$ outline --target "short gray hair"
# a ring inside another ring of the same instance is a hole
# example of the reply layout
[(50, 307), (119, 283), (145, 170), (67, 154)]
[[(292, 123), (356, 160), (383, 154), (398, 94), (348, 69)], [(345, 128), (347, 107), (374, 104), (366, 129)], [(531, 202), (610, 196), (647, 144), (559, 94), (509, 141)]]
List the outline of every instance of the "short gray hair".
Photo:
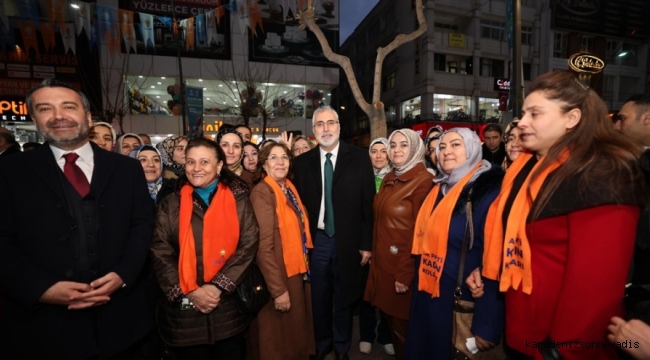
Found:
[(319, 107), (315, 110), (314, 110), (312, 118), (312, 126), (316, 125), (315, 124), (315, 119), (317, 115), (323, 112), (327, 111), (331, 111), (334, 115), (335, 119), (338, 123), (339, 117), (337, 112), (331, 106), (327, 105), (322, 105), (324, 106)]
[(64, 82), (54, 79), (45, 79), (38, 85), (34, 87), (27, 92), (26, 99), (26, 103), (30, 114), (34, 115), (33, 102), (32, 97), (34, 92), (40, 89), (48, 87), (53, 88), (59, 87), (66, 88), (73, 91), (77, 93), (81, 100), (84, 108), (85, 112), (91, 112), (91, 106), (89, 101), (86, 95), (81, 91)]

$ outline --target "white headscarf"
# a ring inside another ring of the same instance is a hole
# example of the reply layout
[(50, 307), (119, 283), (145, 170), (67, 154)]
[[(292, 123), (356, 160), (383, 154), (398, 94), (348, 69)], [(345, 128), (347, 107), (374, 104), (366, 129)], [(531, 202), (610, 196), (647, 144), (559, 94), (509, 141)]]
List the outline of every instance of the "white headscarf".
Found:
[[(482, 147), (481, 142), (477, 134), (473, 131), (467, 128), (453, 128), (441, 134), (440, 141), (436, 149), (436, 156), (438, 156), (438, 174), (433, 181), (437, 184), (441, 184), (441, 189), (444, 195), (450, 189), (478, 164), (481, 163), (480, 167), (474, 174), (470, 180), (470, 182), (474, 181), (480, 174), (489, 170), (492, 165), (487, 161), (482, 159)], [(454, 132), (459, 134), (463, 140), (465, 148), (467, 159), (464, 163), (451, 170), (449, 174), (445, 173), (442, 169), (442, 160), (440, 157), (440, 144), (447, 133)]]
[[(414, 131), (410, 129), (402, 129), (396, 130), (390, 135), (388, 142), (390, 143), (395, 135), (399, 133), (405, 137), (409, 146), (409, 153), (405, 162), (405, 163), (400, 166), (393, 165), (397, 176), (399, 176), (409, 171), (419, 163), (424, 163), (425, 150), (423, 142), (418, 134)], [(393, 160), (390, 155), (390, 150), (389, 153), (389, 158), (394, 165)]]
[[(385, 175), (389, 173), (392, 169), (391, 163), (389, 159), (385, 167), (381, 168), (378, 169), (373, 167), (374, 172), (376, 177), (383, 179)], [(387, 153), (388, 153), (389, 145), (388, 139), (387, 139), (383, 137), (378, 137), (371, 142), (369, 148), (369, 154), (371, 155), (372, 148), (375, 144), (379, 143), (383, 144), (386, 148)]]

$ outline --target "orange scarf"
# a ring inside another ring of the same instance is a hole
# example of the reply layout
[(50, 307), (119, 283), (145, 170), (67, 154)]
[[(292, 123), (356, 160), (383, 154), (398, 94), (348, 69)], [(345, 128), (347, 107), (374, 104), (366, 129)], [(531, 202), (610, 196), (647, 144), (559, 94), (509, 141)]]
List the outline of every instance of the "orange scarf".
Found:
[(292, 206), (287, 203), (287, 196), (277, 182), (267, 176), (262, 180), (270, 186), (274, 193), (276, 200), (276, 213), (278, 218), (280, 235), (282, 243), (283, 257), (288, 278), (289, 277), (299, 274), (307, 273), (308, 269), (303, 246), (302, 234), (304, 230), (306, 237), (306, 247), (310, 249), (313, 248), (309, 227), (308, 214), (300, 199), (297, 191), (291, 182), (287, 178), (284, 185), (291, 190), (295, 196), (299, 204), (303, 214), (304, 228), (301, 226), (301, 222), (298, 215)]
[(445, 195), (434, 209), (441, 185), (436, 185), (429, 194), (422, 205), (417, 217), (412, 250), (412, 254), (421, 255), (421, 262), (419, 268), (419, 275), (418, 290), (424, 291), (435, 297), (440, 297), (440, 281), (447, 251), (449, 228), (454, 209), (463, 189), (481, 165), (480, 161), (471, 171), (467, 174)]
[[(203, 279), (205, 283), (209, 283), (234, 253), (237, 247), (240, 235), (239, 222), (235, 199), (231, 190), (222, 183), (218, 183), (216, 193), (204, 215), (203, 222), (202, 252), (203, 260)], [(197, 256), (192, 225), (193, 203), (193, 193), (194, 189), (191, 185), (187, 184), (181, 189), (179, 219), (179, 244), (180, 252), (178, 265), (180, 286), (184, 294), (188, 294), (198, 288), (197, 279)]]
[[(522, 153), (510, 167), (506, 173), (500, 193), (489, 209), (486, 221), (482, 275), (493, 280), (499, 279), (499, 273), (501, 269), (500, 286), (500, 291), (505, 292), (511, 287), (516, 291), (523, 283), (523, 293), (531, 294), (533, 285), (532, 278), (530, 245), (526, 233), (526, 221), (535, 200), (544, 182), (550, 173), (562, 165), (568, 158), (569, 152), (565, 151), (531, 183), (531, 176), (543, 162), (544, 157), (537, 162), (524, 182), (515, 199), (507, 219), (505, 233), (502, 220), (504, 208), (512, 190), (515, 178), (525, 165), (534, 155), (530, 153)], [(531, 189), (529, 198), (527, 189)]]

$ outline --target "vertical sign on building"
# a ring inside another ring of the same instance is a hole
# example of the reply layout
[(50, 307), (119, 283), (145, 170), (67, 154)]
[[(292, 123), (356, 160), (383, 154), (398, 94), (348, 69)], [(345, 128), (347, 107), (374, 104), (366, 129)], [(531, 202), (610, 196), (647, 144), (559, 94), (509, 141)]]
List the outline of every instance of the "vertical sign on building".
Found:
[(189, 137), (192, 138), (203, 136), (203, 88), (187, 86), (185, 87), (188, 115), (188, 123), (189, 129), (186, 129)]

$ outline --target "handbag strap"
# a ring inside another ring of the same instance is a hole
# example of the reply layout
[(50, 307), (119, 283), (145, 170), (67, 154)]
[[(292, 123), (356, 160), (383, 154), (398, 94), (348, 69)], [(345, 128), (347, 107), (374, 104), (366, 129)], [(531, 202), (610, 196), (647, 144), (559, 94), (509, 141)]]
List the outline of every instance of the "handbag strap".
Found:
[(466, 257), (467, 249), (468, 231), (470, 240), (469, 249), (473, 248), (474, 234), (474, 229), (472, 215), (472, 207), (471, 196), (474, 188), (471, 188), (468, 193), (468, 198), (466, 204), (466, 225), (464, 230), (463, 241), (461, 251), (461, 255), (458, 273), (456, 288), (454, 294), (454, 299), (457, 303), (461, 298), (462, 294), (462, 284), (464, 273), (464, 268)]

